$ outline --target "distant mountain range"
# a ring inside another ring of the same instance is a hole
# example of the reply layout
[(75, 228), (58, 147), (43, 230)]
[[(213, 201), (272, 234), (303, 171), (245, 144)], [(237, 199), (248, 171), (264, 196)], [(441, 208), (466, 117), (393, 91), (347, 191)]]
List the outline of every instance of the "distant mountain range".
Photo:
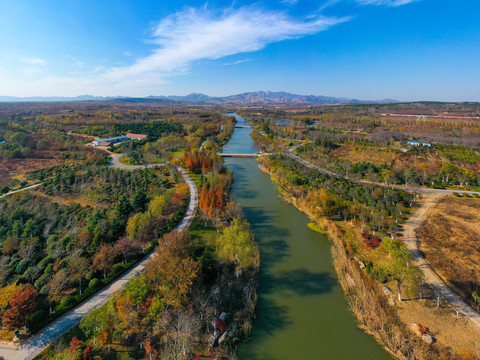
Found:
[(111, 101), (120, 100), (130, 102), (150, 101), (149, 102), (159, 101), (163, 102), (168, 101), (196, 103), (229, 104), (281, 103), (356, 103), (390, 103), (399, 101), (390, 99), (378, 100), (362, 100), (311, 95), (299, 95), (286, 92), (256, 91), (258, 92), (248, 92), (236, 95), (232, 95), (224, 97), (211, 97), (207, 95), (199, 93), (194, 93), (184, 96), (149, 96), (145, 98), (120, 97), (100, 97), (89, 95), (83, 95), (75, 97), (18, 97), (0, 96), (0, 102), (62, 102), (85, 101)]

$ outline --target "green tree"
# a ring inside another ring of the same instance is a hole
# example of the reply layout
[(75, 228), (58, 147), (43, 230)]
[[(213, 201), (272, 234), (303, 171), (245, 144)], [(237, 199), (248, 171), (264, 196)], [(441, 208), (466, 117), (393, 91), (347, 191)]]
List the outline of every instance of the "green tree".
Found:
[(219, 257), (224, 261), (236, 264), (237, 270), (250, 268), (252, 266), (258, 266), (258, 250), (253, 240), (253, 238), (247, 223), (236, 218), (224, 229), (218, 240), (219, 248)]

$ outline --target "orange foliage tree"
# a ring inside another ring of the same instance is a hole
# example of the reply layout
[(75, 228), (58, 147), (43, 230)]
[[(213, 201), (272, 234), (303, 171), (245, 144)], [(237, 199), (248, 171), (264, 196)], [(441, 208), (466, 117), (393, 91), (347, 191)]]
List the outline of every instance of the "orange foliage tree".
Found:
[(36, 300), (37, 296), (37, 291), (32, 285), (28, 284), (24, 290), (17, 291), (10, 301), (10, 307), (4, 314), (2, 320), (4, 326), (11, 330), (18, 328), (25, 325), (27, 318), (32, 315), (36, 308), (37, 304)]
[(211, 170), (216, 162), (216, 159), (214, 154), (210, 152), (189, 151), (191, 152), (185, 152), (183, 157), (183, 161), (186, 167), (191, 171), (195, 173), (203, 172), (207, 172)]
[(203, 185), (201, 189), (199, 203), (201, 210), (211, 218), (223, 215), (224, 213), (226, 202), (226, 192), (222, 183), (215, 184)]
[(199, 268), (198, 263), (192, 259), (192, 247), (190, 235), (186, 232), (173, 231), (164, 236), (158, 247), (156, 256), (149, 264), (146, 273), (147, 280), (151, 288), (156, 290), (165, 298), (167, 305), (178, 306), (184, 302), (192, 284), (197, 275)]

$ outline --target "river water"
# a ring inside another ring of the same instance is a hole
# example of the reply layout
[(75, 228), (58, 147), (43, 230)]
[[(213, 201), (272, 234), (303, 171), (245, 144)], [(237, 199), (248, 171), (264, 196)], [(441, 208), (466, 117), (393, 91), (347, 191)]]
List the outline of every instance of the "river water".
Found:
[[(252, 340), (239, 346), (238, 357), (242, 360), (289, 360), (332, 359), (381, 360), (392, 359), (373, 338), (357, 329), (356, 319), (349, 311), (341, 288), (338, 284), (332, 262), (329, 240), (325, 236), (307, 229), (308, 218), (293, 206), (280, 198), (268, 175), (261, 172), (255, 159), (245, 158), (226, 158), (225, 162), (235, 176), (232, 192), (233, 198), (242, 208), (250, 224), (260, 251), (261, 259), (260, 282), (256, 315), (253, 325)], [(254, 147), (250, 134), (251, 130), (237, 128), (228, 144), (224, 146), (223, 153), (254, 153), (259, 150)], [(246, 125), (241, 117), (236, 115), (240, 125)]]

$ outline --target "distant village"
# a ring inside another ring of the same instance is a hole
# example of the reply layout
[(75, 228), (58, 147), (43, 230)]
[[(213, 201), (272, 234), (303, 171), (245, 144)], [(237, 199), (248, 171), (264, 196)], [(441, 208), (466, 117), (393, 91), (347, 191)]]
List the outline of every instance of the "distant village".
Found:
[(139, 134), (127, 133), (126, 135), (118, 136), (119, 137), (108, 138), (95, 140), (91, 142), (91, 146), (100, 147), (110, 147), (115, 145), (116, 144), (128, 141), (137, 140), (141, 140), (146, 139), (149, 135)]

